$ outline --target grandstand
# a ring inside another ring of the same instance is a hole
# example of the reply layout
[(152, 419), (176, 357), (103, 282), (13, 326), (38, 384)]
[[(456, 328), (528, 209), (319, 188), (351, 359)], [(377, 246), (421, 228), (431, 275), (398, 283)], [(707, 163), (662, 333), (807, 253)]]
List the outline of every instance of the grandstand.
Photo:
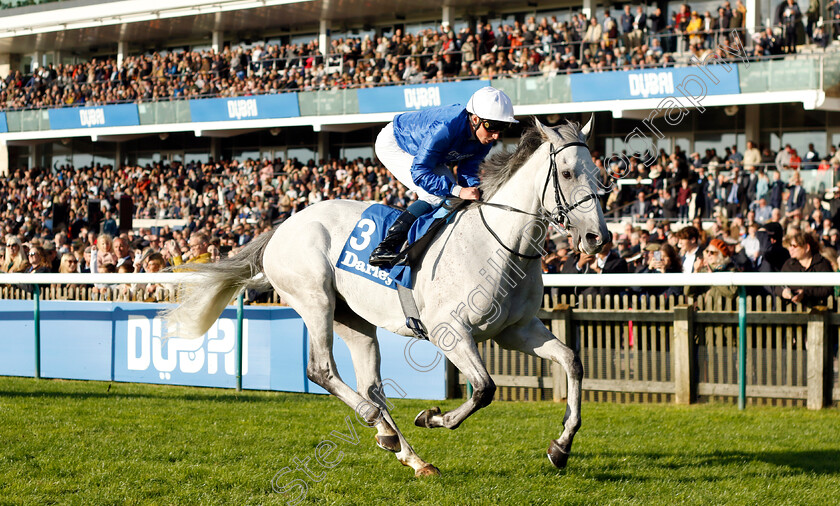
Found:
[[(834, 187), (840, 139), (840, 56), (835, 15), (840, 15), (840, 1), (824, 2), (817, 13), (801, 2), (801, 16), (787, 16), (769, 1), (694, 2), (688, 10), (678, 2), (602, 5), (595, 2), (512, 2), (448, 0), (417, 5), (406, 2), (342, 2), (267, 0), (116, 1), (112, 2), (4, 0), (0, 34), (0, 173), (44, 185), (55, 179), (62, 195), (68, 178), (77, 177), (96, 192), (68, 199), (37, 186), (42, 201), (30, 209), (33, 221), (69, 206), (75, 217), (92, 219), (89, 202), (135, 196), (134, 219), (186, 219), (185, 204), (159, 188), (180, 190), (191, 172), (213, 172), (209, 187), (228, 194), (227, 224), (258, 207), (273, 217), (322, 198), (367, 198), (399, 203), (407, 197), (374, 160), (373, 141), (380, 127), (401, 111), (465, 100), (473, 90), (489, 82), (512, 96), (519, 116), (533, 115), (550, 126), (596, 114), (593, 152), (625, 178), (609, 205), (610, 216), (638, 218), (631, 208), (640, 189), (648, 202), (663, 207), (655, 192), (689, 165), (728, 174), (752, 140), (763, 153), (758, 168), (780, 169), (785, 182), (797, 170), (807, 191), (820, 194)], [(263, 189), (257, 180), (283, 189), (261, 202), (251, 202), (247, 196)], [(350, 184), (324, 185), (323, 173), (349, 173)], [(788, 144), (799, 153), (802, 162), (776, 156)], [(520, 130), (511, 129), (497, 148), (516, 144)], [(710, 219), (717, 208), (691, 211)], [(311, 175), (292, 175), (306, 165)], [(5, 221), (14, 220), (14, 210), (6, 209)], [(73, 167), (73, 175), (52, 177)]]
[[(154, 161), (205, 161), (211, 158), (297, 158), (301, 161), (372, 155), (371, 143), (378, 126), (402, 109), (429, 104), (463, 97), (467, 84), (401, 90), (369, 92), (353, 88), (386, 82), (392, 53), (399, 58), (416, 52), (393, 38), (401, 34), (416, 36), (429, 29), (457, 41), (430, 41), (421, 63), (450, 52), (455, 62), (482, 55), (462, 56), (459, 47), (465, 31), (484, 38), (484, 22), (496, 34), (503, 25), (516, 45), (528, 48), (539, 63), (519, 65), (520, 49), (509, 53), (520, 78), (508, 80), (502, 65), (494, 73), (462, 76), (487, 78), (513, 96), (519, 115), (535, 114), (548, 123), (590, 112), (597, 112), (597, 146), (602, 153), (624, 150), (626, 136), (659, 108), (664, 96), (682, 97), (679, 84), (697, 74), (674, 70), (653, 74), (596, 76), (552, 70), (546, 60), (562, 61), (567, 46), (581, 64), (589, 57), (589, 70), (638, 68), (639, 64), (604, 61), (582, 53), (591, 45), (559, 36), (538, 38), (530, 20), (560, 27), (582, 13), (601, 22), (606, 8), (594, 2), (479, 2), (453, 1), (424, 3), (424, 8), (405, 2), (237, 1), (102, 2), (17, 0), (1, 2), (7, 8), (0, 23), (0, 77), (20, 73), (24, 100), (9, 100), (13, 79), (6, 78), (0, 174), (17, 167), (128, 163), (144, 165)], [(747, 63), (758, 43), (753, 41), (764, 25), (775, 23), (774, 4), (752, 1), (742, 16), (745, 48), (740, 54), (724, 29), (695, 39), (655, 29), (649, 20), (641, 41), (674, 50), (661, 62), (688, 66), (694, 42), (701, 42), (700, 54), (726, 43), (737, 70), (715, 85), (694, 80), (686, 81), (685, 93), (699, 98), (681, 101), (692, 111), (674, 125), (659, 126), (654, 146), (671, 153), (677, 145), (688, 153), (737, 145), (742, 153), (749, 138), (774, 151), (789, 143), (802, 154), (811, 140), (823, 155), (840, 142), (836, 111), (840, 108), (836, 87), (840, 80), (834, 42), (824, 49), (803, 34), (798, 34), (800, 51), (796, 55)], [(77, 66), (70, 77), (81, 88), (109, 88), (64, 100), (47, 100), (35, 96), (33, 80), (54, 81), (59, 66)], [(608, 6), (617, 26), (616, 37), (605, 45), (629, 56), (633, 50), (622, 29), (623, 3)], [(374, 79), (347, 83), (339, 79), (372, 55)], [(261, 96), (268, 97), (224, 103), (184, 100), (192, 96)], [(644, 12), (652, 18), (655, 9), (678, 15), (679, 1), (643, 5)], [(233, 74), (242, 84), (219, 89), (206, 83), (219, 78), (213, 73)], [(55, 110), (57, 105), (120, 104), (125, 106), (73, 111)], [(356, 55), (347, 47), (352, 38), (363, 44), (368, 37), (370, 53)], [(704, 2), (691, 5), (698, 12), (713, 11), (724, 2)], [(459, 79), (460, 69), (429, 78), (433, 81)], [(161, 80), (185, 82), (181, 89), (162, 91)], [(835, 4), (823, 3), (826, 32), (831, 32), (830, 14)], [(380, 50), (383, 35), (396, 47)], [(507, 53), (493, 39), (490, 52)], [(124, 85), (133, 79), (127, 67), (144, 86)], [(292, 88), (287, 81), (290, 73), (297, 76)], [(808, 4), (801, 5), (803, 27)], [(144, 64), (151, 64), (151, 75), (144, 74)], [(32, 111), (42, 102), (48, 110)], [(506, 143), (515, 142), (516, 131)]]

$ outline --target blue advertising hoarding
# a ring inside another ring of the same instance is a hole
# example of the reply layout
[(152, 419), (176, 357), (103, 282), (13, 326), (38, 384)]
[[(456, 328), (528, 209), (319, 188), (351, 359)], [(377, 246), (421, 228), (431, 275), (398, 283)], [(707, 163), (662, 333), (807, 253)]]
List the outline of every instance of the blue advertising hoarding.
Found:
[(465, 105), (473, 93), (483, 87), (491, 85), (489, 80), (471, 80), (470, 81), (439, 83), (430, 83), (418, 85), (402, 86), (386, 86), (375, 88), (357, 89), (357, 94), (360, 113), (402, 112), (423, 109), (429, 107), (459, 103)]
[(130, 126), (136, 126), (140, 124), (137, 104), (119, 104), (88, 107), (72, 107), (56, 109), (50, 109), (48, 113), (50, 128), (54, 130), (61, 129)]
[(675, 97), (681, 98), (686, 96), (700, 102), (704, 96), (713, 95), (740, 94), (739, 76), (737, 65), (707, 65), (702, 68), (694, 66), (675, 68), (667, 68), (575, 74), (571, 74), (572, 101), (577, 102)]
[(297, 93), (282, 93), (278, 94), (225, 98), (190, 100), (189, 104), (192, 122), (236, 121), (241, 120), (287, 118), (300, 116)]
[(5, 112), (0, 112), (0, 133), (6, 133), (8, 132), (8, 128), (6, 114)]
[[(169, 306), (161, 304), (42, 301), (41, 306), (41, 376), (47, 378), (132, 382), (230, 388), (236, 387), (236, 310), (230, 306), (205, 335), (197, 339), (166, 338), (166, 327), (157, 312)], [(284, 307), (245, 307), (243, 325), (242, 386), (246, 389), (317, 393), (327, 393), (306, 377), (308, 337), (305, 325), (294, 310)], [(444, 362), (436, 348), (428, 342), (402, 337), (379, 329), (378, 333), (381, 355), (381, 377), (400, 387), (407, 398), (444, 399), (446, 390)], [(32, 301), (0, 300), (0, 317), (4, 330), (0, 335), (0, 375), (34, 376), (35, 346)], [(334, 350), (335, 360), (341, 377), (355, 389), (355, 376), (348, 346), (336, 335)], [(408, 364), (407, 354), (414, 363)]]

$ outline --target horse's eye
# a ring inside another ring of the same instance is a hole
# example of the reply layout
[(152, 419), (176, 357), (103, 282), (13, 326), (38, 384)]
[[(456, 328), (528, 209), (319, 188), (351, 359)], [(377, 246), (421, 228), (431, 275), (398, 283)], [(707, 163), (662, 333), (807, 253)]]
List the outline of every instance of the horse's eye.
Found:
[(572, 177), (571, 172), (569, 171), (563, 171), (562, 174), (565, 179), (571, 179)]

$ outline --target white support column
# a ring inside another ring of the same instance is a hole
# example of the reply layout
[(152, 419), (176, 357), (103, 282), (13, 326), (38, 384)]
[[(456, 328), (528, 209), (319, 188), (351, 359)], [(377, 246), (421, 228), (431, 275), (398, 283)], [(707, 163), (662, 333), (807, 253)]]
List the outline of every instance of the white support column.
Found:
[(329, 159), (330, 152), (329, 151), (329, 132), (322, 130), (318, 131), (318, 140), (317, 153), (318, 163), (326, 163)]
[(123, 64), (127, 50), (127, 43), (124, 41), (119, 41), (117, 49), (117, 68), (121, 68)]
[(745, 25), (747, 32), (747, 38), (751, 37), (755, 32), (755, 30), (763, 25), (761, 4), (764, 3), (760, 0), (746, 0), (745, 5), (747, 10), (746, 14)]
[(0, 142), (0, 176), (5, 177), (9, 177), (9, 152), (7, 144), (4, 142)]
[(756, 148), (760, 143), (760, 132), (761, 128), (760, 119), (760, 105), (745, 105), (745, 131), (746, 141), (752, 141), (756, 143)]
[(34, 71), (42, 66), (42, 59), (43, 53), (39, 51), (35, 51), (31, 57), (31, 70)]
[(221, 53), (221, 52), (224, 47), (223, 32), (221, 31), (212, 31), (212, 47), (213, 51), (217, 54)]
[(15, 55), (9, 54), (0, 54), (0, 78), (4, 78), (8, 76), (13, 70), (18, 70), (14, 64)]
[(29, 169), (33, 169), (33, 168), (38, 166), (38, 156), (39, 146), (35, 144), (29, 146), (29, 152), (28, 161)]
[(331, 21), (326, 19), (321, 19), (319, 27), (319, 35), (318, 39), (319, 43), (319, 50), (326, 60), (330, 52), (331, 40)]
[(583, 0), (582, 12), (584, 16), (588, 19), (592, 17), (595, 10), (597, 6), (597, 2), (594, 0)]
[(449, 5), (446, 2), (442, 8), (442, 24), (445, 24), (454, 29), (453, 23), (455, 22), (453, 8)]

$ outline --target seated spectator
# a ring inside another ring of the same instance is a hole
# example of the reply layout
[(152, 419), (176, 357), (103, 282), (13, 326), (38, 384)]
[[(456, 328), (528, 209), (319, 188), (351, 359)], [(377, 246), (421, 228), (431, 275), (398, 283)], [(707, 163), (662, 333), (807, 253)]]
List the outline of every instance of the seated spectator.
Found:
[(133, 271), (133, 265), (134, 257), (129, 245), (128, 239), (121, 237), (116, 237), (112, 243), (114, 254), (116, 258), (116, 265), (118, 269), (124, 264), (128, 264), (129, 268)]
[[(132, 300), (135, 292), (133, 289), (133, 285), (129, 283), (123, 283), (118, 286), (119, 298), (126, 300)], [(129, 274), (134, 272), (133, 266), (127, 263), (124, 263), (117, 268), (117, 273), (122, 274)]]
[(209, 263), (211, 260), (211, 256), (208, 252), (209, 243), (207, 235), (201, 232), (191, 235), (189, 242), (189, 251), (184, 254), (173, 255), (171, 260), (172, 266), (178, 266), (187, 263)]
[(79, 262), (77, 258), (71, 253), (65, 253), (61, 258), (58, 273), (78, 273), (78, 266)]
[(45, 240), (42, 247), (45, 258), (44, 259), (44, 264), (48, 271), (54, 273), (58, 272), (60, 261), (57, 254), (55, 242), (50, 240)]
[[(78, 273), (78, 259), (71, 253), (66, 253), (61, 256), (58, 273), (69, 274)], [(73, 290), (82, 285), (74, 284), (52, 284), (53, 294), (57, 294), (62, 290)]]
[[(732, 248), (721, 239), (714, 238), (704, 250), (702, 262), (695, 272), (703, 273), (724, 272), (734, 272), (738, 270), (732, 260)], [(737, 288), (734, 286), (713, 286), (709, 288), (705, 287), (686, 287), (686, 295), (701, 295), (714, 307), (721, 298), (726, 299), (732, 299), (737, 293)]]
[(30, 246), (28, 253), (29, 266), (26, 271), (28, 273), (49, 273), (50, 271), (46, 261), (46, 256), (42, 247), (38, 246)]
[[(818, 240), (814, 235), (802, 232), (797, 232), (786, 237), (784, 243), (790, 253), (790, 257), (782, 267), (781, 272), (833, 272), (831, 264), (820, 253), (821, 249)], [(787, 286), (775, 288), (773, 293), (794, 304), (801, 303), (809, 307), (825, 304), (827, 298), (832, 292), (831, 287), (815, 287)]]
[(702, 259), (702, 245), (700, 242), (700, 235), (697, 229), (693, 226), (686, 226), (678, 231), (676, 235), (679, 240), (678, 244), (679, 246), (682, 265), (682, 272), (688, 273), (693, 272), (701, 265)]
[[(682, 264), (677, 251), (673, 246), (667, 243), (657, 243), (655, 242), (648, 245), (645, 252), (645, 262), (647, 263), (640, 268), (639, 273), (682, 273)], [(681, 288), (673, 286), (659, 286), (655, 287), (646, 287), (641, 290), (649, 296), (656, 296), (663, 295), (667, 297), (672, 295), (677, 296), (682, 295), (683, 291)]]
[[(581, 253), (575, 265), (575, 268), (583, 262), (587, 271), (591, 273), (601, 274), (610, 273), (628, 273), (628, 268), (626, 260), (619, 255), (617, 251), (613, 250), (613, 242), (610, 240), (604, 244), (601, 251), (595, 255)], [(599, 296), (618, 294), (621, 290), (620, 288), (610, 287), (596, 287), (592, 286), (585, 289), (581, 294), (585, 296), (588, 295)]]
[(27, 258), (23, 251), (21, 240), (16, 236), (7, 236), (5, 253), (0, 271), (8, 273), (17, 273), (26, 272), (30, 266)]
[[(91, 291), (92, 295), (100, 295), (106, 297), (111, 294), (111, 289), (113, 285), (105, 283), (95, 284)], [(112, 263), (104, 263), (97, 266), (97, 272), (101, 274), (108, 273), (116, 273), (116, 266)]]
[(98, 265), (113, 264), (115, 267), (118, 259), (113, 249), (113, 241), (112, 236), (105, 234), (100, 234), (97, 239), (96, 244), (96, 249), (91, 252), (96, 251), (96, 256), (92, 269), (99, 273)]
[[(164, 284), (156, 283), (149, 283), (145, 284), (139, 284), (135, 285), (132, 291), (138, 295), (138, 300), (143, 300), (150, 302), (163, 299), (163, 291), (172, 290), (172, 287)], [(159, 253), (151, 253), (143, 262), (145, 272), (150, 273), (158, 273), (163, 271), (165, 264), (163, 256)]]

